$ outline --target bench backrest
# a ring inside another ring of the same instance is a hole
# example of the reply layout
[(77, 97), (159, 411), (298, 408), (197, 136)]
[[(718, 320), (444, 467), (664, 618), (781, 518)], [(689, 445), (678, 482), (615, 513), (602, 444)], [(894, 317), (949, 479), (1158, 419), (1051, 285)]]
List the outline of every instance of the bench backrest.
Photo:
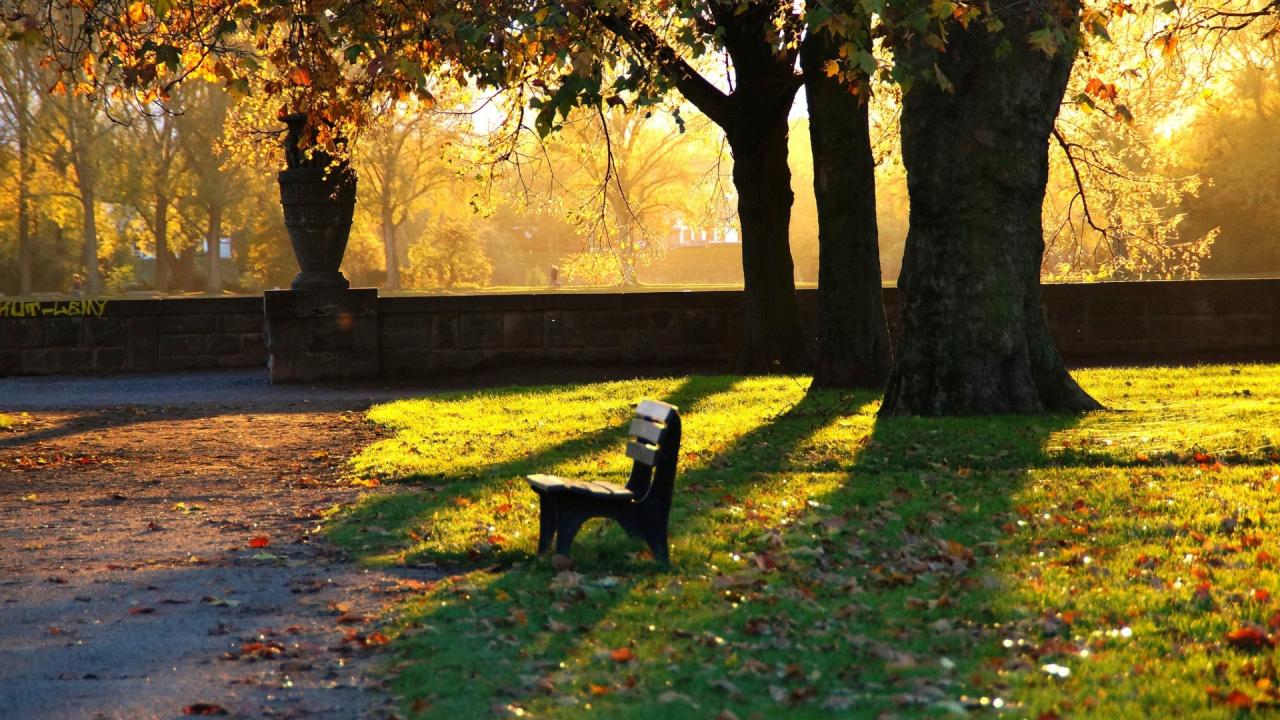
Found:
[(627, 487), (639, 498), (647, 497), (651, 490), (662, 490), (668, 497), (673, 486), (681, 438), (681, 424), (678, 409), (673, 405), (651, 400), (645, 400), (637, 405), (635, 415), (629, 427), (626, 455), (634, 460), (632, 471)]

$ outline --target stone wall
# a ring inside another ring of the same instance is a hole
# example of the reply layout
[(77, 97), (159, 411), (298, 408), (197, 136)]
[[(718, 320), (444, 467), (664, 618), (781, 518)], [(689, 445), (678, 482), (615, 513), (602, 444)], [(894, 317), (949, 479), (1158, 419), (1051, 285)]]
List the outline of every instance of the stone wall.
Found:
[(60, 373), (107, 374), (120, 372), (258, 366), (265, 364), (266, 352), (262, 337), (263, 323), (262, 298), (239, 297), (235, 298), (34, 302), (0, 301), (0, 375), (56, 374)]
[[(410, 377), (473, 369), (530, 365), (591, 364), (684, 370), (730, 369), (741, 330), (740, 292), (731, 291), (379, 297), (373, 300), (365, 290), (355, 311), (293, 304), (285, 292), (271, 301), (280, 355), (272, 369), (310, 368), (313, 354), (332, 364), (342, 352), (359, 354), (362, 366), (348, 376)], [(25, 303), (0, 300), (0, 374), (101, 373), (267, 365), (263, 297)], [(1280, 279), (1054, 285), (1043, 288), (1049, 321), (1063, 354), (1071, 364), (1185, 362), (1208, 360), (1280, 360)], [(811, 336), (816, 293), (800, 291), (802, 322)], [(890, 321), (896, 325), (898, 292), (889, 287), (884, 294)], [(294, 380), (333, 376), (329, 371)]]

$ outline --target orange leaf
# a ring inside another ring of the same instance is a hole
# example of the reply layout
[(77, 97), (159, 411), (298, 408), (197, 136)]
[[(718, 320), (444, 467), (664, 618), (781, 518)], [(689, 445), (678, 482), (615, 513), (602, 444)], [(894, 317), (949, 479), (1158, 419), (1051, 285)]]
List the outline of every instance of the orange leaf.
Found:
[(1264, 603), (1268, 601), (1271, 595), (1268, 590), (1260, 588), (1255, 588), (1252, 592), (1252, 597), (1255, 602)]
[(300, 67), (295, 67), (287, 73), (287, 78), (293, 85), (302, 86), (307, 86), (311, 84), (311, 76), (307, 69)]
[(1230, 707), (1242, 709), (1248, 709), (1252, 708), (1254, 703), (1251, 697), (1244, 693), (1238, 690), (1232, 690), (1223, 700), (1224, 704)]
[(612, 687), (590, 683), (589, 688), (591, 694), (597, 696), (601, 696), (610, 694), (614, 691)]
[(1226, 638), (1230, 644), (1240, 649), (1258, 649), (1268, 642), (1268, 636), (1257, 627), (1249, 626), (1245, 626), (1227, 633)]
[(615, 662), (622, 663), (631, 661), (634, 657), (632, 650), (628, 647), (622, 647), (611, 651), (610, 656)]
[(248, 543), (248, 548), (260, 548), (267, 547), (270, 543), (269, 536), (257, 536), (250, 539)]

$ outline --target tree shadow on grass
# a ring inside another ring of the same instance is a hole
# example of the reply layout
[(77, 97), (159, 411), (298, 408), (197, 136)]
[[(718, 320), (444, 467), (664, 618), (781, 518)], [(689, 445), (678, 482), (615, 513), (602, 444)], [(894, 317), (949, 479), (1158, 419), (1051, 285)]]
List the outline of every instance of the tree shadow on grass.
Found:
[[(529, 562), (526, 549), (471, 558), (426, 551), (420, 559), (480, 567), (403, 608), (403, 631), (394, 647), (403, 657), (395, 684), (410, 708), (436, 717), (461, 717), (501, 709), (570, 716), (586, 713), (587, 703), (611, 717), (706, 717), (727, 708), (741, 716), (785, 710), (788, 716), (825, 715), (840, 707), (861, 714), (947, 702), (963, 693), (962, 671), (980, 663), (972, 638), (995, 621), (1001, 589), (991, 570), (995, 549), (1028, 471), (1053, 462), (1043, 449), (1049, 436), (1076, 423), (1077, 417), (1055, 416), (969, 419), (873, 419), (876, 395), (810, 391), (789, 407), (680, 471), (672, 520), (673, 568), (663, 572), (634, 551), (640, 546), (606, 523), (580, 536), (574, 552), (582, 573), (554, 575), (545, 562)], [(532, 473), (573, 453), (596, 453), (620, 442), (621, 429), (571, 439), (533, 457), (496, 464), (483, 475)], [(733, 379), (692, 379), (668, 399), (686, 410), (686, 433), (708, 395), (733, 392)], [(343, 520), (349, 530), (360, 522), (387, 524), (394, 497), (373, 501)], [(858, 452), (827, 459), (812, 446), (816, 437), (862, 447)], [(431, 495), (403, 516), (409, 522), (455, 501)], [(495, 488), (488, 484), (470, 490), (473, 501)], [(950, 670), (932, 660), (949, 656)]]
[[(385, 550), (404, 551), (406, 541), (412, 541), (422, 520), (461, 507), (468, 507), (498, 493), (508, 498), (517, 490), (525, 506), (533, 499), (520, 481), (526, 475), (544, 472), (562, 461), (588, 457), (613, 450), (622, 455), (626, 434), (626, 420), (630, 418), (633, 409), (624, 398), (619, 398), (615, 421), (591, 433), (574, 435), (529, 454), (523, 454), (475, 468), (452, 469), (447, 474), (412, 474), (398, 480), (413, 485), (411, 490), (370, 496), (344, 512), (330, 525), (330, 535), (338, 541), (349, 546), (358, 542), (366, 558)], [(729, 376), (694, 376), (685, 380), (661, 399), (688, 412), (709, 396), (729, 390), (737, 379)], [(488, 561), (511, 562), (526, 557), (527, 549), (503, 548), (504, 543), (489, 543), (485, 548), (457, 548), (450, 552), (434, 551), (424, 560), (446, 564), (473, 563), (483, 554)], [(536, 388), (516, 388), (505, 390), (503, 395), (531, 392), (547, 395), (546, 413), (549, 424), (558, 422), (556, 395), (563, 387)], [(380, 528), (384, 534), (369, 536), (369, 527)]]

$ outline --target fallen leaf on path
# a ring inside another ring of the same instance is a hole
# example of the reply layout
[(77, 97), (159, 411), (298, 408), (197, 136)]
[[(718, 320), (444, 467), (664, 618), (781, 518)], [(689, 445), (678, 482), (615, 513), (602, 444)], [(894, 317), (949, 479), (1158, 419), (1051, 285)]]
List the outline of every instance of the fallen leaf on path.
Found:
[(251, 538), (248, 543), (248, 548), (261, 548), (269, 546), (270, 540), (268, 536), (262, 535)]
[(137, 606), (129, 608), (128, 613), (131, 615), (150, 614), (154, 613), (154, 607), (149, 607)]
[(220, 705), (209, 703), (197, 703), (184, 707), (182, 715), (193, 716), (210, 716), (229, 715), (228, 711)]

